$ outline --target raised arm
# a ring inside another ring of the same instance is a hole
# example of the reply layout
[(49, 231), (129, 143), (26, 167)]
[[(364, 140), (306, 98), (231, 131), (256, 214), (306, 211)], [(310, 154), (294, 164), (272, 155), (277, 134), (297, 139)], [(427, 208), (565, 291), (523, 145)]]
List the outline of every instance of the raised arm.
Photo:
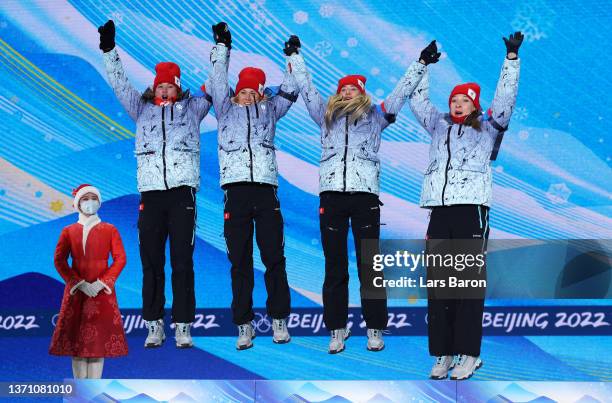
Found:
[(230, 88), (228, 82), (228, 74), (229, 60), (231, 45), (231, 34), (225, 22), (220, 22), (212, 27), (214, 39), (216, 43), (211, 52), (210, 58), (211, 62), (211, 70), (209, 80), (209, 86), (206, 87), (211, 97), (217, 118), (231, 106), (230, 93)]
[(300, 53), (300, 44), (299, 39), (292, 37), (285, 45), (285, 54), (287, 55), (288, 69), (293, 77), (304, 102), (312, 119), (320, 126), (324, 124), (325, 108), (325, 102), (312, 82), (310, 74), (307, 70), (303, 56)]
[(493, 101), (489, 112), (490, 122), (497, 130), (504, 129), (508, 126), (516, 101), (520, 71), (520, 59), (518, 59), (518, 52), (523, 40), (523, 36), (520, 31), (506, 38), (503, 38), (506, 45), (507, 55), (504, 61)]
[(297, 85), (294, 78), (290, 72), (286, 71), (281, 85), (278, 92), (271, 100), (277, 120), (283, 117), (297, 99), (298, 93)]
[(410, 96), (410, 106), (412, 111), (419, 122), (428, 133), (433, 134), (435, 127), (441, 116), (441, 114), (430, 101), (429, 94), (429, 82), (427, 65), (435, 63), (439, 60), (440, 54), (437, 50), (437, 46), (434, 39), (421, 53), (419, 63), (425, 66), (420, 82)]
[(386, 98), (381, 105), (384, 119), (381, 120), (383, 129), (393, 122), (408, 98), (413, 92), (423, 77), (426, 71), (426, 66), (416, 61), (414, 61), (409, 67), (403, 76), (398, 82), (393, 90)]
[(105, 67), (110, 84), (117, 98), (133, 120), (137, 120), (145, 103), (141, 96), (141, 93), (132, 87), (126, 75), (118, 53), (115, 47), (115, 26), (113, 21), (109, 20), (105, 25), (98, 28), (100, 35), (100, 49), (104, 52), (103, 57)]
[[(298, 95), (298, 88), (294, 78), (292, 75), (287, 62), (287, 65), (283, 79), (278, 92), (271, 100), (274, 109), (276, 120), (282, 118), (297, 99)], [(299, 38), (296, 36), (291, 36), (288, 42), (285, 42), (284, 52), (286, 56), (290, 56), (299, 49)]]

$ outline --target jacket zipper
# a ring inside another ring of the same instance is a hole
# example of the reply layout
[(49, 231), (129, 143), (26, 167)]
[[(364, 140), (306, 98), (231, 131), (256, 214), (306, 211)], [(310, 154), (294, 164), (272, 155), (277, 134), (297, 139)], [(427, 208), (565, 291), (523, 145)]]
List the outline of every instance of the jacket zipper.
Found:
[(167, 181), (166, 164), (166, 139), (165, 118), (165, 106), (162, 106), (162, 131), (163, 137), (162, 154), (163, 170), (163, 174), (164, 184), (167, 191), (169, 189)]
[[(445, 170), (445, 179), (442, 191), (442, 206), (446, 205), (445, 204), (445, 190), (447, 185), (448, 177), (448, 172), (451, 159), (450, 137), (451, 132), (452, 128), (452, 124), (448, 129), (447, 134), (447, 139), (446, 141), (448, 157)], [(459, 132), (457, 133), (461, 133), (461, 131), (462, 125), (459, 125)]]
[(247, 104), (246, 108), (247, 116), (247, 141), (249, 153), (250, 165), (250, 176), (251, 182), (254, 182), (253, 167), (253, 158), (251, 145), (250, 141), (251, 133), (251, 129), (250, 114), (249, 107)]
[(348, 118), (348, 114), (346, 115), (345, 126), (345, 141), (344, 158), (343, 179), (343, 191), (346, 192), (346, 185), (347, 165), (348, 143), (348, 131), (349, 127)]

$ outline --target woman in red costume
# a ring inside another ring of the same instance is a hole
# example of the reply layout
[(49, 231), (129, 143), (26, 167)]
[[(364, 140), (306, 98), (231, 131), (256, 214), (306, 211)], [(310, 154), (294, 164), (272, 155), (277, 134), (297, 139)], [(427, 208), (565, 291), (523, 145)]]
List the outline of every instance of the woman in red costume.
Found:
[[(49, 350), (49, 354), (56, 355), (71, 356), (74, 378), (101, 378), (105, 357), (115, 357), (127, 355), (128, 351), (123, 325), (114, 290), (116, 280), (126, 263), (126, 256), (119, 232), (112, 224), (102, 222), (97, 214), (101, 201), (101, 195), (97, 188), (86, 184), (80, 186), (73, 192), (75, 209), (79, 212), (78, 222), (68, 226), (63, 229), (55, 251), (54, 262), (57, 270), (66, 283), (61, 308)], [(112, 266), (108, 266), (109, 253), (112, 257)], [(67, 260), (72, 257), (71, 266)]]

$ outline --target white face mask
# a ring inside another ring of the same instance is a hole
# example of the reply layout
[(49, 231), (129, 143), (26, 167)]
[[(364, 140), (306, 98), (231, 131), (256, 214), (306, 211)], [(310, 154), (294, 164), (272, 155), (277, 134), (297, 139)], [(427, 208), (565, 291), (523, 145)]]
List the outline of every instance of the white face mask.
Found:
[(85, 200), (80, 203), (80, 210), (86, 214), (92, 215), (96, 214), (100, 206), (100, 204), (98, 200)]

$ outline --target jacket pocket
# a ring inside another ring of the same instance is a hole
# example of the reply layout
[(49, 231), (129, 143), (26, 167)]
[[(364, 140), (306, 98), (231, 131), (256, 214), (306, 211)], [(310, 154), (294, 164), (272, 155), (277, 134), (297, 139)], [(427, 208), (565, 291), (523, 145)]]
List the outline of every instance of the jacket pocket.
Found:
[(235, 141), (230, 141), (228, 142), (220, 142), (219, 144), (219, 148), (224, 151), (227, 152), (233, 152), (238, 150), (241, 148), (241, 144)]
[(324, 153), (321, 158), (320, 161), (320, 163), (330, 160), (332, 158), (337, 155), (337, 152), (333, 151), (333, 152)]
[(173, 148), (173, 151), (179, 152), (190, 153), (196, 153), (200, 152), (196, 150), (196, 149), (188, 147), (177, 147)]
[(436, 160), (432, 161), (426, 170), (425, 169), (424, 175), (427, 175), (437, 170), (439, 166), (438, 162), (439, 161)]
[(475, 172), (484, 173), (487, 171), (488, 164), (480, 162), (468, 160), (462, 164), (458, 167), (458, 170), (463, 171)]
[(379, 159), (377, 155), (372, 153), (373, 154), (370, 154), (356, 153), (357, 158), (368, 161), (378, 164), (379, 163)]
[(276, 150), (277, 149), (274, 144), (267, 142), (262, 142), (261, 145), (264, 148), (272, 150)]

